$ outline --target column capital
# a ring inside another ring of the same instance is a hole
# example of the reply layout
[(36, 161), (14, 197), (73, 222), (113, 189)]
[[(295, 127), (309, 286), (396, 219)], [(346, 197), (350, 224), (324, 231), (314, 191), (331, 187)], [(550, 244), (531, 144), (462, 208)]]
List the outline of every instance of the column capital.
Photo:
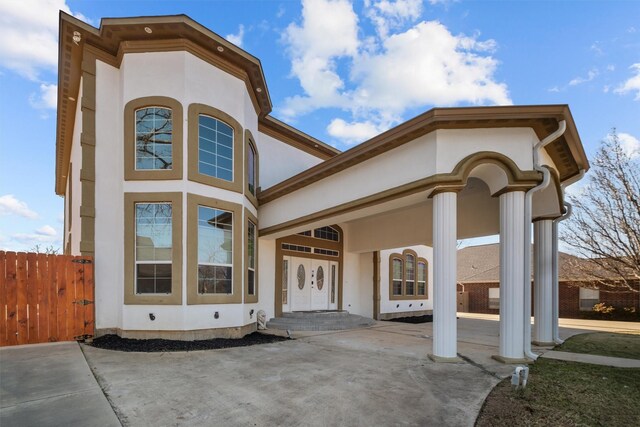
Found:
[(457, 194), (459, 192), (463, 190), (464, 186), (454, 185), (456, 186), (438, 187), (434, 188), (428, 196), (428, 198), (434, 198), (436, 195), (444, 193), (453, 193)]
[(499, 190), (490, 196), (493, 197), (499, 197), (505, 194), (513, 192), (525, 192), (534, 187), (530, 186), (512, 185), (508, 185)]

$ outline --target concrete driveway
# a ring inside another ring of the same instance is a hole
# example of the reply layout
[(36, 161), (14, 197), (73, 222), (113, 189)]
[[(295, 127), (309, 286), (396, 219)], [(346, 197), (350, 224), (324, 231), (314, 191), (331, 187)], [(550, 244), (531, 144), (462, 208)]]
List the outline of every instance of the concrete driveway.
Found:
[[(511, 373), (514, 367), (491, 360), (498, 347), (498, 316), (462, 315), (458, 322), (458, 350), (464, 362), (455, 364), (435, 364), (425, 356), (432, 350), (432, 324), (417, 325), (382, 322), (371, 328), (338, 332), (310, 332), (294, 334), (295, 340), (251, 347), (181, 353), (123, 353), (70, 343), (35, 345), (0, 349), (0, 425), (49, 426), (125, 425), (138, 426), (203, 425), (237, 426), (298, 425), (368, 425), (472, 426), (486, 396), (497, 382)], [(640, 329), (640, 324), (572, 321), (560, 330), (563, 338), (589, 330), (627, 331)], [(87, 361), (104, 392), (104, 396), (90, 371)]]
[(84, 346), (82, 350), (123, 424), (139, 426), (178, 425), (363, 425), (472, 426), (487, 394), (500, 379), (511, 373), (513, 368), (493, 361), (490, 356), (496, 353), (497, 331), (490, 322), (480, 325), (475, 321), (461, 320), (460, 353), (467, 361), (457, 364), (436, 364), (426, 358), (431, 349), (431, 324), (416, 325), (382, 322), (372, 328), (328, 333), (316, 332), (294, 334), (295, 340), (253, 347), (183, 353), (123, 353)]

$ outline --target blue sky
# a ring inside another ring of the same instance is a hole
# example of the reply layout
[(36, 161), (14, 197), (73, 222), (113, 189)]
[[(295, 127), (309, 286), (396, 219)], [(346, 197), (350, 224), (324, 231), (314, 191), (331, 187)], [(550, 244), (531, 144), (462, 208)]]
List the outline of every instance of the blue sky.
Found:
[(0, 249), (27, 250), (35, 245), (61, 247), (63, 200), (54, 194), (55, 102), (58, 9), (62, 9), (98, 27), (101, 18), (184, 13), (219, 34), (228, 38), (261, 60), (274, 108), (273, 115), (312, 135), (343, 150), (435, 106), (495, 105), (500, 104), (569, 104), (588, 155), (592, 157), (600, 142), (614, 126), (630, 151), (640, 148), (640, 1), (519, 1), (375, 0), (350, 2), (346, 0), (284, 1), (142, 1), (0, 0)]

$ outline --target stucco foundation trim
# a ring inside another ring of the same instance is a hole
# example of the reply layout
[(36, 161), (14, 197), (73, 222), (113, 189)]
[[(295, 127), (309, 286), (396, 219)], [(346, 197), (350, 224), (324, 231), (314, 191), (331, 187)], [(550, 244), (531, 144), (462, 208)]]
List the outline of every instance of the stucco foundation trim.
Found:
[(108, 328), (95, 330), (95, 338), (106, 335), (114, 334), (123, 338), (140, 339), (162, 339), (182, 341), (188, 341), (214, 339), (216, 338), (239, 339), (251, 333), (257, 331), (257, 323), (251, 323), (243, 326), (219, 328), (203, 329), (181, 331), (177, 330), (164, 331), (158, 330), (149, 331), (143, 330), (124, 330), (120, 328)]
[(379, 320), (388, 320), (405, 317), (417, 317), (427, 315), (432, 315), (434, 310), (420, 310), (418, 311), (408, 311), (388, 313), (379, 313)]

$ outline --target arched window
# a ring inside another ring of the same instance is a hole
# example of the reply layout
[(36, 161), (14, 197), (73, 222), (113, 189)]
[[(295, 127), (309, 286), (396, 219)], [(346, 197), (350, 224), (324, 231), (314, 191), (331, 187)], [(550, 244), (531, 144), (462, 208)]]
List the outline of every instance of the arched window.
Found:
[(126, 103), (124, 110), (124, 180), (177, 180), (182, 179), (183, 139), (183, 111), (181, 103), (172, 98), (160, 96), (152, 96), (133, 99)]
[(222, 121), (208, 115), (200, 114), (198, 125), (198, 173), (227, 181), (233, 181), (234, 131), (232, 127)]
[(428, 264), (425, 258), (418, 257), (416, 252), (407, 248), (402, 254), (390, 254), (390, 270), (389, 274), (390, 286), (390, 299), (423, 299), (428, 298), (428, 285), (427, 281), (428, 273)]
[(251, 194), (255, 196), (256, 194), (256, 159), (256, 152), (254, 147), (252, 143), (248, 143), (247, 160), (247, 181), (248, 189)]
[(172, 109), (163, 107), (146, 107), (135, 110), (135, 170), (171, 170), (173, 167), (173, 161), (172, 142), (173, 130)]

